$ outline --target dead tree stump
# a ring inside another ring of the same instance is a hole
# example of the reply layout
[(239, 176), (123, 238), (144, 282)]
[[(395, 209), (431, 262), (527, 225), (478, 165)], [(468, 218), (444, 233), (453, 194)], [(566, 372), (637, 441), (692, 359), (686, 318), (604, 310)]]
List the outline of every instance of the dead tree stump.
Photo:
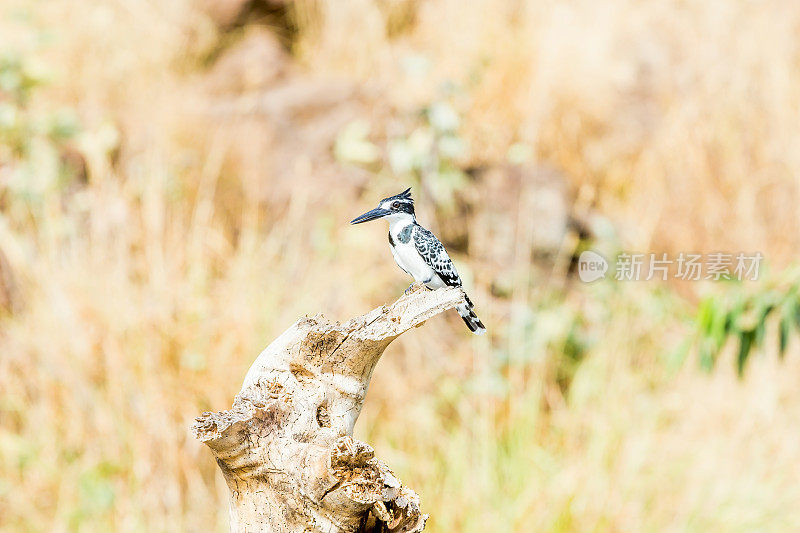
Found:
[(230, 489), (231, 532), (318, 532), (322, 533), (381, 532), (422, 532), (428, 515), (421, 513), (417, 493), (402, 485), (385, 463), (374, 457), (373, 448), (352, 438), (354, 425), (362, 409), (372, 372), (385, 348), (403, 332), (458, 304), (465, 297), (458, 287), (430, 291), (418, 287), (389, 306), (383, 306), (343, 324), (330, 322), (321, 315), (303, 318), (274, 340), (254, 361), (230, 410), (200, 415), (192, 427), (193, 435), (210, 447)]

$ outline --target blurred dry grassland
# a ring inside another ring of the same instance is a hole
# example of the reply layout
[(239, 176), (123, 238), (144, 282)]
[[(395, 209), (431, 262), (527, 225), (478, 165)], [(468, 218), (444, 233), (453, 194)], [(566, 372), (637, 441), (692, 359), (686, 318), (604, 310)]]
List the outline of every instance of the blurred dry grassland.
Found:
[(199, 412), (228, 407), (252, 359), (272, 339), (305, 312), (346, 319), (394, 298), (409, 282), (390, 260), (382, 224), (351, 229), (346, 222), (382, 197), (414, 185), (420, 217), (450, 248), (490, 335), (472, 339), (457, 316), (439, 317), (393, 344), (379, 365), (357, 430), (422, 498), (431, 531), (790, 531), (800, 529), (800, 353), (793, 343), (783, 364), (771, 352), (754, 358), (741, 382), (727, 359), (712, 375), (700, 372), (693, 360), (677, 369), (668, 356), (692, 328), (689, 319), (698, 296), (724, 291), (727, 285), (635, 283), (580, 285), (568, 273), (570, 255), (582, 245), (608, 251), (762, 251), (778, 273), (797, 257), (800, 165), (800, 3), (793, 0), (683, 2), (662, 0), (438, 1), (394, 0), (310, 1), (1, 0), (0, 5), (0, 305), (0, 529), (11, 531), (226, 531), (227, 492), (208, 451), (192, 440), (186, 428)]

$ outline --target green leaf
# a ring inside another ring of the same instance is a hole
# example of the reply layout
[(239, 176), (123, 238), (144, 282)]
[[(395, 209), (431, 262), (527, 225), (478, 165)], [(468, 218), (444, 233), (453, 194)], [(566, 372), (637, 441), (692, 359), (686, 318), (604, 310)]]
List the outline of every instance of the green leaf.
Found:
[(755, 330), (748, 330), (746, 331), (742, 331), (740, 335), (740, 340), (739, 351), (737, 357), (737, 370), (740, 377), (742, 376), (747, 359), (752, 349), (755, 336)]
[(728, 318), (729, 314), (722, 309), (716, 308), (716, 305), (712, 310), (709, 318), (708, 333), (708, 337), (713, 343), (713, 348), (714, 352), (719, 352), (722, 348), (727, 337), (726, 334), (726, 326), (728, 322)]
[(784, 315), (780, 321), (779, 330), (779, 355), (781, 359), (783, 359), (788, 343), (789, 336), (791, 325), (791, 321)]
[(75, 136), (80, 129), (80, 123), (77, 116), (73, 110), (69, 109), (61, 109), (50, 117), (48, 126), (49, 134), (56, 140), (62, 140), (69, 139)]
[(356, 120), (347, 125), (338, 136), (335, 143), (334, 150), (335, 157), (340, 161), (366, 165), (376, 162), (380, 156), (380, 151), (377, 146), (370, 142), (368, 138), (370, 128), (369, 123), (363, 120)]
[(706, 340), (702, 340), (700, 344), (699, 351), (699, 364), (702, 370), (709, 372), (713, 369), (715, 361), (714, 353), (712, 351)]
[(432, 105), (428, 110), (428, 119), (431, 125), (438, 131), (444, 133), (449, 132), (453, 132), (458, 129), (460, 122), (459, 116), (453, 108), (447, 102), (439, 102)]
[(754, 342), (756, 346), (762, 346), (765, 334), (766, 325), (766, 321), (771, 310), (771, 307), (768, 307), (761, 310), (756, 325), (755, 331)]
[(781, 308), (781, 317), (779, 325), (779, 355), (782, 359), (788, 346), (790, 333), (795, 322), (795, 317), (797, 310), (798, 303), (795, 295), (791, 293), (791, 297), (784, 302)]
[[(738, 287), (716, 297), (707, 297), (699, 303), (695, 317), (695, 331), (691, 338), (697, 347), (700, 367), (710, 371), (729, 337), (738, 338), (738, 352), (736, 358), (736, 364), (740, 377), (743, 373), (748, 359), (754, 349), (760, 349), (764, 345), (768, 323), (773, 315), (777, 316), (779, 356), (783, 358), (789, 344), (791, 335), (800, 328), (800, 282), (795, 282), (788, 285), (784, 283), (768, 285), (753, 293), (746, 293)], [(798, 276), (794, 273), (790, 279), (794, 279)]]
[(686, 337), (674, 350), (667, 355), (666, 363), (670, 371), (677, 371), (684, 363), (692, 345), (692, 337)]
[(800, 303), (796, 300), (794, 300), (793, 305), (794, 307), (793, 312), (793, 316), (795, 324), (796, 327), (800, 328)]
[(707, 298), (699, 304), (696, 323), (698, 328), (698, 332), (704, 335), (709, 331), (713, 315), (713, 309), (714, 303), (711, 298)]
[(19, 114), (16, 106), (6, 102), (0, 102), (0, 131), (13, 129), (18, 122), (18, 118)]
[(467, 143), (464, 140), (457, 136), (448, 134), (440, 138), (438, 142), (438, 149), (441, 156), (450, 159), (459, 159), (465, 157), (468, 151)]
[(388, 146), (388, 156), (389, 164), (394, 174), (401, 175), (411, 172), (414, 168), (415, 164), (415, 155), (405, 140), (400, 139), (391, 141)]

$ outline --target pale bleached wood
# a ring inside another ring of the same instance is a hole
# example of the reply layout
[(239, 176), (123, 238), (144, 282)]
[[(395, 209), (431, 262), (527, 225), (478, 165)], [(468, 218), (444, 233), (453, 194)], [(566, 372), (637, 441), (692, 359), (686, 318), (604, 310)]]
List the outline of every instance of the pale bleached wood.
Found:
[(430, 291), (418, 286), (389, 306), (383, 306), (343, 324), (330, 322), (321, 315), (301, 319), (271, 343), (254, 361), (230, 410), (200, 415), (192, 427), (195, 436), (210, 447), (230, 489), (231, 532), (417, 532), (423, 529), (428, 515), (421, 513), (418, 496), (399, 481), (385, 463), (375, 458), (371, 446), (352, 438), (354, 424), (360, 414), (374, 367), (386, 347), (403, 332), (460, 303), (465, 296), (458, 287)]

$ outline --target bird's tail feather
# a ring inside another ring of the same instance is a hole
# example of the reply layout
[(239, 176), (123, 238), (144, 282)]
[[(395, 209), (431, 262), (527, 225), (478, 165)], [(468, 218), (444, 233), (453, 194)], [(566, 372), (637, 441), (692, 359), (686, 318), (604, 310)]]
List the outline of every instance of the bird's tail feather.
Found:
[(475, 313), (473, 309), (473, 305), (468, 296), (465, 295), (465, 303), (456, 306), (456, 309), (468, 328), (476, 335), (481, 335), (485, 333), (486, 329), (483, 323)]

